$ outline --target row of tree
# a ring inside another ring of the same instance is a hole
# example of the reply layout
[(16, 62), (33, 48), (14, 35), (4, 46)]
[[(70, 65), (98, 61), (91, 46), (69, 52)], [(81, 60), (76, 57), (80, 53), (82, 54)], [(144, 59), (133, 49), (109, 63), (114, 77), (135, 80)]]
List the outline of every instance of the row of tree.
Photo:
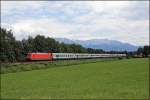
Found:
[[(62, 52), (71, 53), (124, 53), (128, 54), (128, 52), (127, 51), (121, 52), (114, 51), (106, 52), (104, 50), (100, 49), (85, 48), (80, 45), (76, 44), (68, 44), (60, 43), (56, 41), (55, 40), (55, 39), (49, 37), (45, 37), (41, 35), (38, 35), (34, 38), (30, 36), (29, 35), (28, 39), (24, 39), (20, 41), (15, 39), (14, 35), (13, 37), (13, 32), (11, 30), (7, 30), (3, 28), (0, 27), (1, 32), (0, 33), (1, 42), (0, 43), (0, 62), (10, 62), (23, 61), (27, 55), (27, 53), (32, 52), (59, 52), (64, 53)], [(138, 54), (142, 52), (143, 55), (148, 55), (150, 51), (147, 51), (147, 47), (144, 47), (144, 49), (139, 48), (137, 54), (138, 52)], [(149, 46), (148, 49), (149, 50)]]
[(137, 56), (146, 57), (150, 56), (150, 46), (145, 46), (142, 48), (143, 47), (138, 48), (137, 52)]

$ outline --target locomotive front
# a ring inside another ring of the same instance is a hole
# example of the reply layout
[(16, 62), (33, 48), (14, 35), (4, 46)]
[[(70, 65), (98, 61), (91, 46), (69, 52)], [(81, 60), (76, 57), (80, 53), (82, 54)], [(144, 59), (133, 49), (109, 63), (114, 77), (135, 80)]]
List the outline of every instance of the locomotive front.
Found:
[(52, 53), (28, 53), (26, 59), (26, 60), (30, 61), (34, 61), (39, 60), (37, 61), (44, 60), (52, 60), (53, 56), (52, 57)]

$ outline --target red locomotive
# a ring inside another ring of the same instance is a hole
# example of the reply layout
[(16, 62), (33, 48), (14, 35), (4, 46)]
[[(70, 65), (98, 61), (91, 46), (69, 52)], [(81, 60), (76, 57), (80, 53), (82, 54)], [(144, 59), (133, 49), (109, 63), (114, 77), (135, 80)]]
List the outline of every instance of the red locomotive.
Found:
[(27, 57), (25, 58), (29, 61), (38, 60), (52, 60), (52, 53), (28, 53)]

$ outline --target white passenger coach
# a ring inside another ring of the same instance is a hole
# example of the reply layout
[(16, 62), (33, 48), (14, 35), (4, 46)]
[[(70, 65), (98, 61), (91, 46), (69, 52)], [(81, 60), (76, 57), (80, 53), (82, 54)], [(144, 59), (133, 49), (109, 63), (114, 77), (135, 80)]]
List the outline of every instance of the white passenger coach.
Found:
[(124, 57), (127, 55), (125, 54), (93, 54), (79, 53), (52, 53), (53, 57), (53, 59), (73, 59), (86, 58), (107, 58), (110, 57), (108, 58), (115, 57)]

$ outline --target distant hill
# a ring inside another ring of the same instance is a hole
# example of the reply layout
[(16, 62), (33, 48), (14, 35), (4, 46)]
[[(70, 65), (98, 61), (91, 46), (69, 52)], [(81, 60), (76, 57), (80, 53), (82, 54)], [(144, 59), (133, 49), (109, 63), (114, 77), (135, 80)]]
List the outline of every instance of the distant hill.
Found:
[(102, 49), (106, 51), (125, 51), (123, 50), (130, 51), (135, 51), (137, 50), (139, 46), (135, 46), (128, 43), (124, 43), (119, 41), (114, 40), (102, 39), (98, 39), (84, 40), (72, 40), (65, 38), (55, 38), (55, 40), (59, 42), (63, 42), (67, 44), (71, 44), (73, 43), (82, 45), (83, 47), (90, 48), (98, 49)]

